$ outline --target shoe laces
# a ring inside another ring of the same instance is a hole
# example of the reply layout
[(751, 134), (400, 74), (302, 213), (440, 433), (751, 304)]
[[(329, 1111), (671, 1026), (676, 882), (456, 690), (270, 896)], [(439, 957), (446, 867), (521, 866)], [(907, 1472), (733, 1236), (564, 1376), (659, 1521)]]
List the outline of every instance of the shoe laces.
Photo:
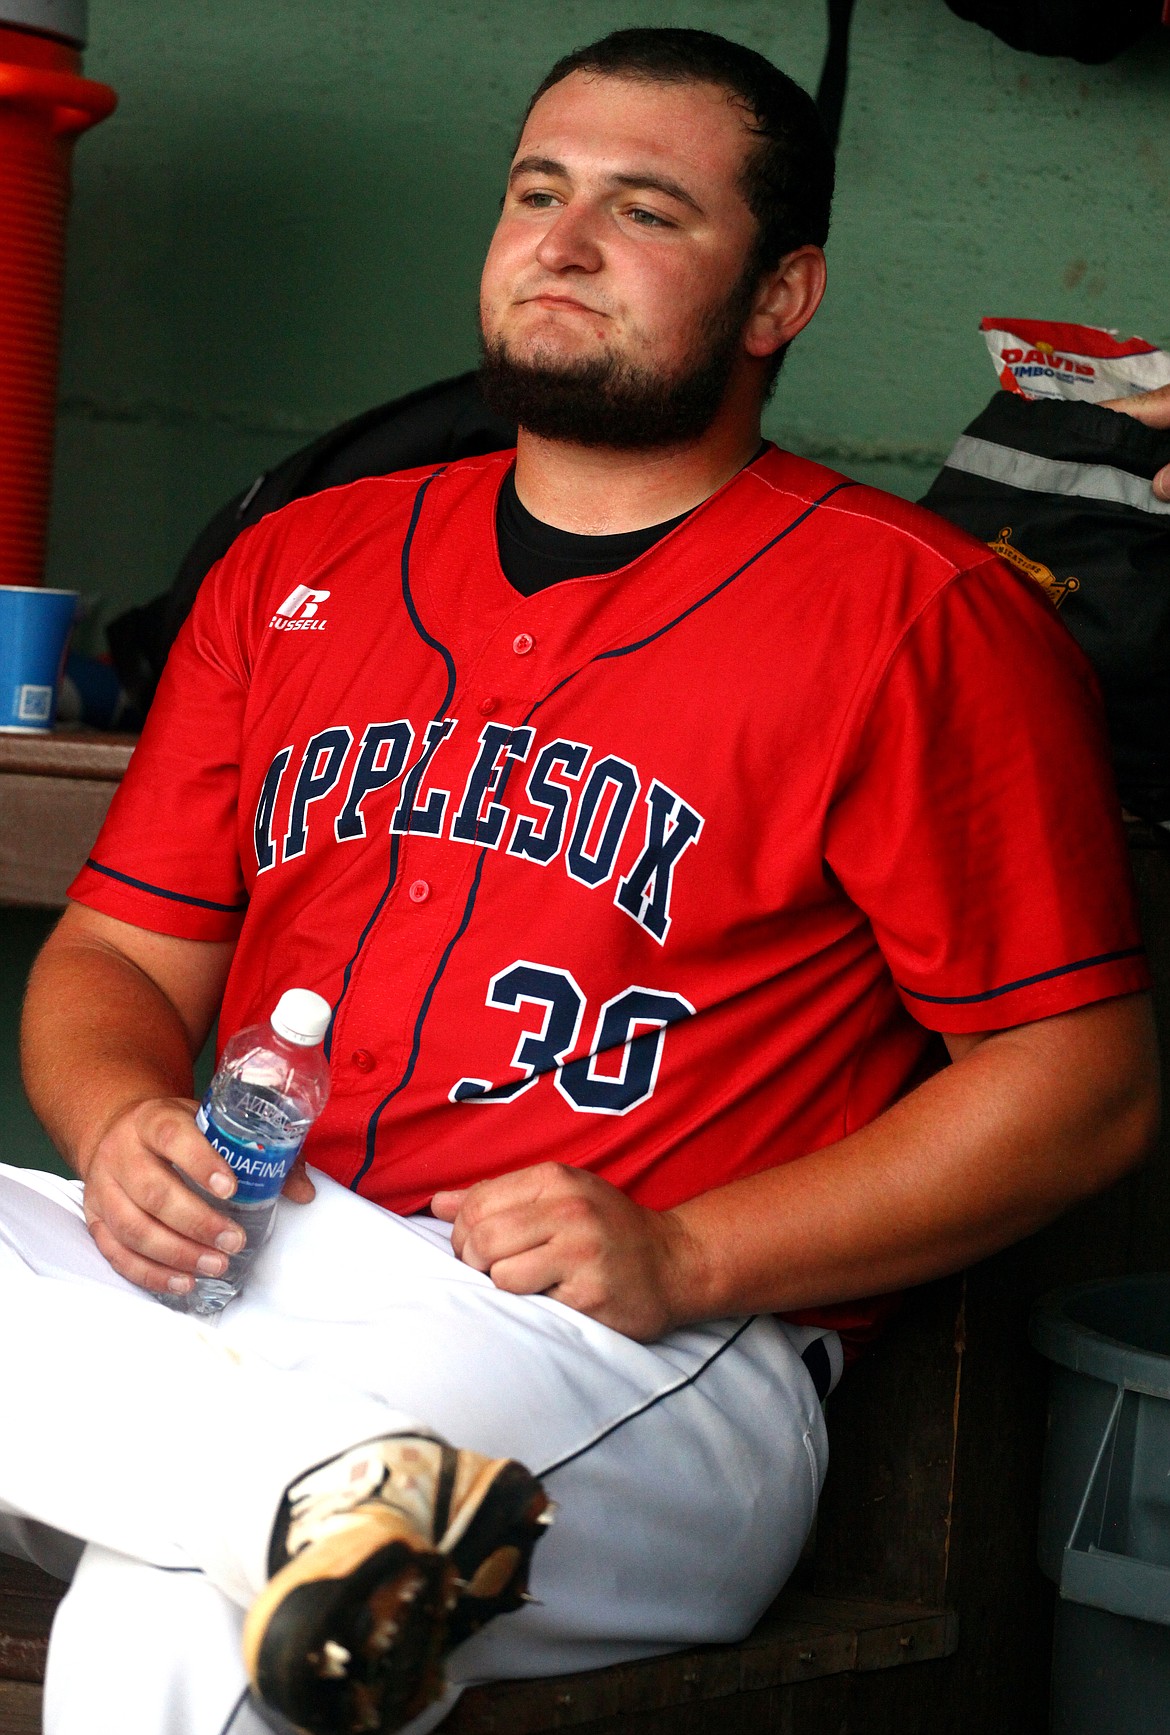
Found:
[(361, 1520), (361, 1510), (377, 1503), (397, 1514), (420, 1539), (430, 1538), (434, 1515), (435, 1469), (429, 1460), (438, 1456), (430, 1441), (375, 1442), (352, 1449), (290, 1489), (290, 1509), (285, 1548), (290, 1558), (312, 1542)]

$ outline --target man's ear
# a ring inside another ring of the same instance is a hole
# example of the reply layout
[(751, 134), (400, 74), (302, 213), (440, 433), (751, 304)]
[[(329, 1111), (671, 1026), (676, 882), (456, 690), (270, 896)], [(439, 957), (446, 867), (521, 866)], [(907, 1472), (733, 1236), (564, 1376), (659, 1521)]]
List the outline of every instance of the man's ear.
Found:
[(764, 359), (792, 340), (812, 319), (824, 294), (826, 283), (826, 264), (823, 250), (809, 243), (784, 256), (775, 268), (761, 279), (754, 297), (744, 336), (745, 348), (750, 355)]

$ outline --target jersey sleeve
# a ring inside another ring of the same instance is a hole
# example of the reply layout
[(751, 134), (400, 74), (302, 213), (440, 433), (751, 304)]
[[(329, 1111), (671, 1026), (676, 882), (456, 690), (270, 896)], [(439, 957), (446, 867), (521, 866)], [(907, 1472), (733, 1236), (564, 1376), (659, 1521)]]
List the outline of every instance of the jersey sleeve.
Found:
[(248, 681), (245, 614), (240, 605), (247, 532), (206, 579), (171, 652), (143, 732), (87, 862), (68, 890), (72, 899), (128, 923), (163, 934), (198, 940), (234, 939), (248, 904), (238, 848), (239, 759)]
[(990, 560), (954, 577), (922, 610), (892, 654), (846, 754), (827, 826), (826, 859), (850, 898), (867, 914), (904, 1003), (919, 1023), (943, 1033), (966, 1033), (1006, 1028), (1148, 986), (1128, 859), (1094, 676), (1070, 635), (1032, 582)]

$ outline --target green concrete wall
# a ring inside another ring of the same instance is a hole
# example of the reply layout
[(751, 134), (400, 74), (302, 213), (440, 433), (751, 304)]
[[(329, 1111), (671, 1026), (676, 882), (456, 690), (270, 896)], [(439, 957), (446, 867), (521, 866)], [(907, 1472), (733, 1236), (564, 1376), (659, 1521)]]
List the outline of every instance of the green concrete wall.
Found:
[(0, 913), (0, 1162), (37, 1166), (67, 1172), (32, 1113), (21, 1087), (17, 1046), (18, 1012), (27, 975), (37, 951), (55, 918), (40, 911), (10, 910)]
[[(607, 0), (334, 0), (185, 0), (92, 0), (87, 71), (119, 89), (119, 112), (77, 147), (49, 580), (103, 599), (106, 616), (163, 588), (184, 548), (213, 508), (275, 458), (367, 405), (473, 363), (475, 283), (516, 124), (527, 94), (559, 52), (623, 23), (683, 23), (717, 28), (766, 52), (804, 83), (815, 84), (824, 44), (824, 0), (693, 0), (639, 7)], [(1091, 321), (1170, 343), (1170, 31), (1101, 69), (1019, 55), (932, 0), (858, 0), (828, 302), (789, 360), (767, 427), (779, 440), (910, 497), (922, 492), (953, 438), (995, 386), (976, 323), (987, 312)], [(35, 920), (0, 922), (10, 1002), (37, 930)], [(8, 1139), (17, 1153), (40, 1148), (17, 1106), (11, 1068), (0, 1076)]]
[[(476, 276), (526, 95), (560, 52), (622, 23), (665, 22), (715, 27), (767, 53), (802, 82), (815, 85), (825, 40), (825, 0), (697, 0), (641, 6), (607, 0), (334, 0), (185, 0), (92, 0), (88, 71), (119, 89), (120, 110), (77, 148), (51, 570), (54, 581), (104, 595), (112, 606), (155, 593), (208, 513), (272, 459), (368, 404), (473, 364)], [(932, 0), (858, 0), (828, 302), (792, 354), (769, 423), (775, 437), (911, 496), (921, 492), (955, 434), (995, 386), (976, 323), (991, 312), (1088, 320), (1170, 342), (1170, 31), (1103, 69), (1018, 54)]]

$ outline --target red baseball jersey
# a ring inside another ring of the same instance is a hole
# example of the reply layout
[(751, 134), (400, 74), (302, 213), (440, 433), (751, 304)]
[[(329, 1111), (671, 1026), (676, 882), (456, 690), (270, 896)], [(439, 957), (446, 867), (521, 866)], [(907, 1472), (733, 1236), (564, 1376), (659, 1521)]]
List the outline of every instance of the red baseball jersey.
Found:
[[(1092, 675), (1040, 590), (934, 516), (771, 448), (646, 553), (617, 574), (563, 581), (528, 599), (509, 586), (498, 562), (493, 513), (510, 454), (355, 483), (293, 503), (244, 533), (207, 580), (171, 657), (148, 725), (73, 898), (148, 930), (237, 944), (218, 1035), (266, 1018), (284, 988), (311, 987), (331, 1002), (332, 1099), (305, 1146), (309, 1161), (395, 1211), (419, 1210), (436, 1192), (551, 1158), (593, 1171), (658, 1209), (831, 1143), (876, 1116), (937, 1063), (937, 1032), (977, 1032), (1026, 1022), (1148, 984)], [(854, 1303), (817, 1317), (861, 1329), (874, 1310)]]

